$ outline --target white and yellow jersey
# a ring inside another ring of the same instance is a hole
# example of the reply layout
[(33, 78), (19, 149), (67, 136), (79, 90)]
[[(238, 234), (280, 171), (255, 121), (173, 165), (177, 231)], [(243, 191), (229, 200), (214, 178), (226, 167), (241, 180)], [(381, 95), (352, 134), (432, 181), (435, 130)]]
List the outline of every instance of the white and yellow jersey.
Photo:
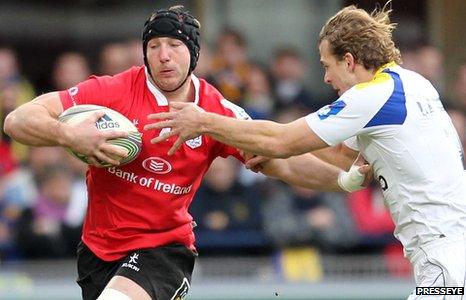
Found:
[(404, 245), (405, 253), (408, 257), (419, 246), (443, 235), (447, 236), (462, 235), (466, 230), (466, 176), (463, 165), (464, 154), (456, 131), (439, 98), (439, 94), (428, 80), (418, 74), (391, 63), (378, 70), (372, 81), (356, 85), (344, 93), (338, 100), (305, 117), (310, 128), (330, 146), (343, 142), (350, 147), (361, 152), (374, 169), (374, 176), (380, 183), (387, 206), (396, 225), (395, 235)]

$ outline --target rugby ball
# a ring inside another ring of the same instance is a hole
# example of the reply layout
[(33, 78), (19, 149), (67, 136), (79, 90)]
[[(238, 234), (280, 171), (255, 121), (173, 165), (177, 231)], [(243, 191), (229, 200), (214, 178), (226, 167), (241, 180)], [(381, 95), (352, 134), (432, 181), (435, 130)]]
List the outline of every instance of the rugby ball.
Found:
[[(141, 135), (131, 121), (118, 112), (106, 107), (95, 105), (77, 105), (69, 108), (62, 113), (59, 117), (59, 121), (68, 124), (75, 124), (81, 122), (95, 113), (99, 111), (104, 111), (105, 115), (98, 120), (94, 125), (100, 130), (123, 130), (129, 132), (128, 137), (115, 139), (108, 141), (111, 143), (123, 147), (128, 151), (128, 155), (120, 161), (120, 165), (128, 164), (136, 158), (140, 152), (142, 147), (142, 140)], [(90, 163), (85, 155), (75, 152), (70, 149), (67, 149), (73, 156), (86, 163)], [(108, 167), (112, 165), (101, 162), (102, 167)]]

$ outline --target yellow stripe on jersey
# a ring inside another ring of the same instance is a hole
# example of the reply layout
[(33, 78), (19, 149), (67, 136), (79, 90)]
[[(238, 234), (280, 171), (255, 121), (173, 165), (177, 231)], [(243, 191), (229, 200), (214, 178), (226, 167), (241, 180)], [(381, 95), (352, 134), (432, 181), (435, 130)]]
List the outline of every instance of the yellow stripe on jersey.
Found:
[(391, 79), (390, 75), (386, 73), (381, 72), (388, 68), (396, 66), (396, 63), (392, 62), (390, 62), (380, 67), (376, 72), (372, 80), (370, 81), (357, 84), (355, 86), (356, 89), (359, 90), (378, 84), (383, 83)]

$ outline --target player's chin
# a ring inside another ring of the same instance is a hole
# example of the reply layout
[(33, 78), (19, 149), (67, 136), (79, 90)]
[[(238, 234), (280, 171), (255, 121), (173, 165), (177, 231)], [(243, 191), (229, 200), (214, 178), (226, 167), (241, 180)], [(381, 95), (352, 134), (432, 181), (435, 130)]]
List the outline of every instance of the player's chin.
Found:
[(170, 91), (175, 89), (181, 85), (182, 81), (177, 77), (167, 77), (169, 78), (164, 78), (158, 82), (157, 86), (162, 90), (166, 91)]

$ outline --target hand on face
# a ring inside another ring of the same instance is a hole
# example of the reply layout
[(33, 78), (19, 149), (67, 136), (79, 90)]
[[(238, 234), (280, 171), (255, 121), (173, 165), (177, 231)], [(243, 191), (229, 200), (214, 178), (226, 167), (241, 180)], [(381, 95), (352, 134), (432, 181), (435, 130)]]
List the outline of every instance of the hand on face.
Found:
[(178, 139), (168, 152), (169, 155), (174, 154), (179, 147), (186, 141), (199, 136), (202, 132), (202, 117), (205, 111), (194, 103), (178, 102), (172, 102), (169, 104), (171, 112), (151, 114), (147, 116), (149, 120), (162, 120), (155, 123), (148, 124), (144, 128), (144, 130), (160, 129), (165, 128), (171, 128), (170, 131), (151, 140), (152, 144), (158, 143), (165, 140), (174, 135), (178, 135)]

